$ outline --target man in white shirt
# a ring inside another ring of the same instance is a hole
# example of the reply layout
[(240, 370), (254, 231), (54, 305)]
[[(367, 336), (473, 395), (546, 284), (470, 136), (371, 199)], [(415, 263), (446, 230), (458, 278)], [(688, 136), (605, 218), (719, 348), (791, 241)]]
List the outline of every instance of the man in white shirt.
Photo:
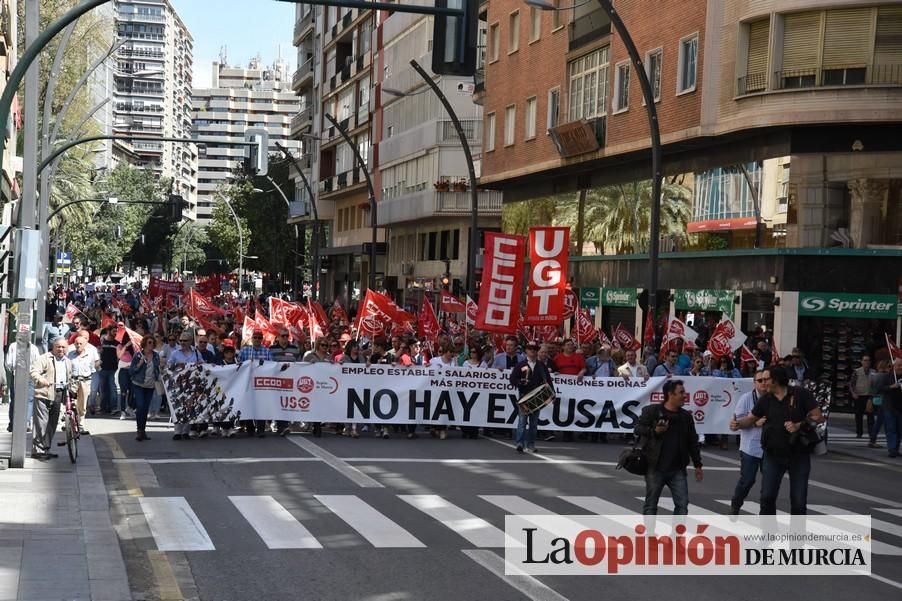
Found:
[(92, 378), (95, 372), (99, 369), (100, 363), (99, 353), (94, 346), (89, 344), (87, 335), (80, 335), (74, 341), (72, 350), (67, 354), (72, 366), (72, 379), (75, 383), (76, 389), (76, 409), (78, 416), (81, 434), (87, 435), (91, 433), (84, 427), (87, 401), (90, 395)]
[(618, 374), (627, 380), (631, 378), (640, 378), (649, 379), (649, 374), (645, 365), (637, 362), (636, 350), (628, 350), (626, 353), (626, 362), (618, 368)]
[[(14, 420), (15, 392), (15, 372), (17, 357), (17, 342), (15, 340), (8, 346), (5, 357), (5, 367), (8, 373), (7, 382), (10, 395), (9, 420), (7, 431), (12, 433)], [(30, 432), (32, 422), (34, 389), (33, 384), (29, 377), (27, 405), (27, 428)], [(37, 345), (29, 343), (30, 357), (30, 364), (34, 365), (40, 355)]]

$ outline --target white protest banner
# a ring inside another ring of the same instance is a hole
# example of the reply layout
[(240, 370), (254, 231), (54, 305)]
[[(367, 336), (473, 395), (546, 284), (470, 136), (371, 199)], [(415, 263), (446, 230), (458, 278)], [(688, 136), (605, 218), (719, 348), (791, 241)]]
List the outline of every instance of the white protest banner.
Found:
[[(328, 364), (289, 364), (248, 362), (239, 367), (194, 365), (181, 372), (167, 373), (164, 378), (169, 400), (173, 401), (179, 421), (201, 422), (224, 421), (226, 415), (248, 419), (348, 423), (406, 424), (410, 423), (486, 427), (516, 427), (519, 393), (510, 386), (507, 372), (485, 368), (453, 368), (334, 365)], [(541, 411), (539, 425), (541, 429), (592, 432), (631, 433), (642, 408), (652, 402), (662, 402), (665, 378), (637, 379), (583, 377), (555, 375), (556, 401)], [(730, 434), (728, 425), (740, 395), (752, 389), (752, 380), (702, 377), (683, 378), (687, 393), (686, 409), (693, 414), (699, 434)]]

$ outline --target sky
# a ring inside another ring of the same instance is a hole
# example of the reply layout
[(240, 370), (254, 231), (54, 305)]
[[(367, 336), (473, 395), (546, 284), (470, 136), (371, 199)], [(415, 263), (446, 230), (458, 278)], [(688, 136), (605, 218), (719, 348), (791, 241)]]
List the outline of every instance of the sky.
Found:
[(193, 86), (202, 88), (210, 86), (212, 62), (218, 60), (222, 46), (226, 47), (228, 63), (232, 65), (245, 65), (250, 58), (259, 54), (264, 65), (271, 64), (277, 57), (281, 46), (281, 55), (289, 64), (289, 70), (296, 66), (296, 52), (292, 44), (295, 4), (268, 0), (171, 0), (172, 4), (192, 35), (194, 42), (194, 67)]

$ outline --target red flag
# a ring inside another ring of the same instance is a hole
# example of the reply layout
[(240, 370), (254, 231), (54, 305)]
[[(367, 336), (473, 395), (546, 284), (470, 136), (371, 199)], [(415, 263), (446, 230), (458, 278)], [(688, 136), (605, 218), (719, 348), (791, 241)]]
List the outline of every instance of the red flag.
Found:
[(564, 299), (564, 309), (563, 318), (564, 320), (569, 319), (575, 315), (579, 307), (579, 298), (569, 285), (568, 285), (565, 292)]
[(885, 333), (885, 336), (891, 360), (902, 359), (902, 351), (891, 339), (888, 333)]
[(123, 326), (118, 329), (116, 336), (116, 340), (121, 343), (126, 335), (128, 336), (130, 341), (136, 350), (140, 348), (142, 339), (143, 337), (135, 331), (129, 328)]
[(654, 343), (654, 339), (655, 335), (653, 317), (652, 313), (649, 311), (647, 313), (645, 326), (643, 336), (643, 344), (650, 345)]
[(62, 323), (72, 323), (76, 315), (80, 314), (81, 312), (73, 303), (69, 303), (66, 308), (65, 314), (62, 320)]
[(603, 330), (599, 329), (598, 332), (599, 339), (602, 346), (606, 346), (612, 349), (614, 345)]
[(116, 322), (113, 318), (106, 314), (101, 315), (100, 330), (104, 330), (111, 326), (115, 326)]
[(242, 333), (242, 346), (246, 345), (251, 343), (252, 334), (256, 328), (256, 322), (252, 319), (246, 316), (243, 318)]
[(588, 308), (580, 308), (577, 314), (576, 327), (576, 336), (579, 344), (586, 343), (590, 343), (598, 336), (598, 332), (593, 323), (590, 312)]
[(440, 326), (437, 317), (431, 304), (428, 299), (424, 296), (418, 320), (418, 336), (422, 339), (430, 341), (434, 341), (437, 337), (440, 331)]
[(394, 312), (384, 296), (368, 288), (365, 297), (358, 312), (355, 328), (358, 332), (372, 338), (385, 335), (388, 328), (394, 321), (393, 316)]
[(193, 289), (189, 289), (186, 303), (187, 305), (186, 310), (187, 314), (193, 317), (217, 315), (224, 316), (226, 311), (218, 307), (210, 300), (198, 293)]
[(530, 268), (529, 283), (526, 300), (526, 313), (525, 317), (527, 325), (557, 325), (564, 321), (564, 298), (567, 285), (567, 274), (570, 227), (536, 227), (530, 229)]
[(740, 359), (743, 364), (749, 362), (753, 362), (757, 364), (757, 360), (753, 354), (744, 343), (740, 346), (741, 352)]
[(638, 350), (641, 346), (632, 333), (622, 326), (622, 323), (618, 323), (618, 325), (613, 332), (614, 339), (616, 340), (621, 347), (627, 350)]
[(327, 330), (330, 323), (329, 319), (321, 304), (308, 298), (307, 301), (308, 311), (316, 320), (323, 330)]
[(715, 357), (729, 356), (737, 349), (744, 346), (746, 335), (736, 328), (735, 324), (729, 318), (724, 318), (715, 328), (708, 343), (708, 348)]
[(492, 340), (496, 353), (505, 353), (506, 336), (503, 334), (497, 333), (492, 335)]
[(344, 324), (348, 324), (350, 321), (347, 313), (341, 304), (340, 304), (338, 299), (336, 299), (333, 304), (331, 311), (333, 319), (337, 319), (340, 323)]
[(466, 321), (469, 326), (475, 326), (476, 324), (478, 309), (476, 302), (467, 294), (466, 301)]
[(439, 309), (446, 312), (453, 313), (466, 313), (466, 306), (449, 292), (445, 289), (441, 290)]
[(271, 323), (280, 324), (287, 324), (291, 323), (288, 313), (292, 307), (291, 303), (288, 302), (273, 296), (270, 296), (268, 300), (269, 308), (269, 319)]
[(694, 344), (698, 337), (698, 333), (691, 329), (683, 322), (677, 318), (675, 317), (670, 319), (667, 332), (664, 338), (664, 342), (674, 341), (681, 338), (685, 342), (690, 342)]
[(519, 315), (519, 299), (522, 286), (525, 237), (491, 232), (485, 232), (485, 255), (480, 298), (476, 320), (476, 328), (482, 331), (511, 334), (515, 333)]
[(552, 342), (560, 336), (559, 326), (555, 325), (546, 325), (544, 326), (536, 326), (534, 329), (536, 340), (544, 342)]
[(264, 342), (264, 346), (271, 346), (276, 339), (277, 331), (269, 321), (260, 312), (254, 317), (255, 329), (263, 332)]
[(447, 329), (449, 334), (453, 337), (459, 336), (464, 334), (463, 329), (460, 324), (456, 319), (452, 318), (447, 318)]
[(517, 324), (517, 332), (524, 337), (527, 341), (531, 341), (536, 335), (535, 328), (526, 325), (522, 312), (518, 317)]

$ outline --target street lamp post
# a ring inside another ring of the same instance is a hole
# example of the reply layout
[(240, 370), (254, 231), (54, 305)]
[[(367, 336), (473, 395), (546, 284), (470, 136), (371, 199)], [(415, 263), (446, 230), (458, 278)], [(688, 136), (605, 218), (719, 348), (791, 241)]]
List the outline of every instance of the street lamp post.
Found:
[[(286, 204), (290, 216), (290, 209), (291, 207), (289, 199), (282, 189), (271, 176), (267, 175), (265, 177), (270, 183), (275, 191), (277, 191)], [(297, 268), (292, 268), (292, 286), (295, 292), (297, 292)], [(295, 253), (297, 249), (299, 237), (299, 233), (297, 224), (294, 224), (295, 246)], [(256, 193), (266, 193), (261, 189), (255, 188), (252, 190)], [(293, 260), (291, 264), (295, 264)]]
[[(598, 2), (609, 18), (614, 29), (619, 35), (632, 63), (639, 81), (648, 121), (651, 141), (652, 191), (651, 203), (649, 257), (648, 311), (654, 320), (656, 316), (659, 262), (659, 239), (661, 200), (663, 171), (662, 150), (659, 125), (653, 91), (643, 61), (629, 32), (610, 0), (593, 0)], [(541, 10), (569, 10), (593, 1), (587, 0), (573, 6), (559, 9), (547, 0), (525, 0), (526, 4)], [(654, 346), (657, 347), (657, 335), (655, 334)]]
[(227, 197), (221, 192), (217, 191), (216, 194), (222, 199), (236, 222), (236, 226), (239, 238), (239, 251), (238, 293), (240, 298), (242, 293), (244, 249), (243, 244), (243, 232), (239, 218), (232, 207)]
[(325, 118), (333, 125), (350, 147), (360, 168), (362, 169), (365, 178), (369, 196), (369, 203), (371, 214), (372, 239), (369, 256), (369, 261), (368, 288), (375, 292), (376, 248), (377, 242), (377, 210), (375, 193), (370, 174), (366, 163), (360, 154), (359, 150), (354, 142), (350, 137), (348, 133), (331, 114), (325, 113)]
[(320, 242), (319, 238), (320, 226), (317, 203), (311, 185), (302, 168), (298, 160), (292, 155), (290, 151), (279, 142), (275, 142), (276, 147), (287, 159), (292, 161), (301, 179), (309, 198), (313, 214), (313, 229), (312, 233), (313, 261), (312, 279), (311, 284), (313, 287), (313, 296), (314, 300), (321, 300), (320, 295), (320, 287), (319, 283), (320, 279), (319, 250)]

